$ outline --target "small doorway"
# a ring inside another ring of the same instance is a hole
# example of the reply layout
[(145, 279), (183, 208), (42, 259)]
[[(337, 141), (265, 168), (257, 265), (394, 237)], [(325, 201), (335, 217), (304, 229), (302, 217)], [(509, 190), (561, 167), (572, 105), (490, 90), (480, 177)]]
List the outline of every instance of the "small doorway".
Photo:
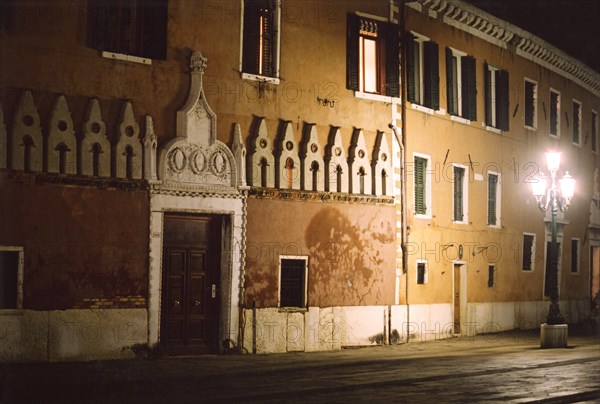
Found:
[(161, 319), (160, 341), (165, 353), (172, 355), (184, 355), (218, 353), (218, 347), (220, 304), (220, 278), (222, 217), (215, 215), (198, 216), (167, 214), (164, 218), (164, 226)]
[(454, 263), (453, 266), (453, 331), (454, 335), (459, 335), (463, 332), (461, 323), (466, 313), (466, 265), (463, 263)]

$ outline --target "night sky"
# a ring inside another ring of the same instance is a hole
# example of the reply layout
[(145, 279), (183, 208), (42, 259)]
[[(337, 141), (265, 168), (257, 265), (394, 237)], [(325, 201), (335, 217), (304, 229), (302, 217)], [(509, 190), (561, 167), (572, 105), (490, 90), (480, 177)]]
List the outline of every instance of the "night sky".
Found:
[(526, 30), (545, 40), (594, 69), (596, 72), (600, 72), (600, 0), (465, 0), (473, 5)]

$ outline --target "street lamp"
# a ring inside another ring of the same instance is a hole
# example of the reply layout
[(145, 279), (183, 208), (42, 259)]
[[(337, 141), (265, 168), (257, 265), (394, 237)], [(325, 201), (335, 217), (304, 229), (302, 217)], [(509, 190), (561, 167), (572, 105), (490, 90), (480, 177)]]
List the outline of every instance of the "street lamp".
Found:
[(546, 152), (547, 165), (551, 179), (550, 186), (547, 190), (547, 180), (542, 172), (532, 183), (532, 192), (536, 199), (539, 209), (545, 213), (549, 208), (551, 212), (551, 229), (550, 262), (548, 277), (548, 290), (551, 301), (548, 314), (546, 318), (546, 324), (542, 324), (541, 341), (542, 348), (550, 347), (566, 347), (567, 335), (567, 326), (559, 308), (558, 277), (558, 255), (556, 219), (559, 208), (563, 213), (567, 211), (570, 201), (574, 194), (575, 179), (567, 173), (557, 182), (556, 178), (560, 163), (561, 152)]

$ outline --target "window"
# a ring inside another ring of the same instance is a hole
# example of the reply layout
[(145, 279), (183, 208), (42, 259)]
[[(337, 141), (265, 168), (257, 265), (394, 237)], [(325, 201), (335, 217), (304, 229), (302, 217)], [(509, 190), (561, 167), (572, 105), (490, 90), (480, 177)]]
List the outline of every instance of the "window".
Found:
[(450, 48), (446, 48), (446, 57), (447, 101), (448, 112), (452, 115), (459, 116), (472, 121), (476, 120), (477, 113), (476, 108), (476, 78), (475, 67), (476, 63), (474, 58), (463, 53)]
[(537, 83), (527, 79), (525, 79), (525, 126), (529, 128), (537, 128)]
[(467, 222), (466, 213), (466, 178), (465, 173), (466, 169), (463, 167), (454, 165), (453, 168), (453, 220), (456, 222)]
[(397, 25), (364, 17), (349, 13), (347, 17), (347, 88), (355, 91), (399, 98), (399, 30)]
[(523, 251), (522, 266), (522, 270), (527, 271), (531, 271), (534, 267), (533, 265), (534, 261), (533, 261), (535, 254), (535, 235), (531, 234), (523, 234)]
[(490, 226), (499, 226), (500, 197), (499, 188), (499, 173), (488, 173), (488, 215), (487, 224)]
[(495, 266), (493, 265), (489, 265), (488, 268), (488, 288), (492, 288), (495, 284)]
[(91, 19), (90, 30), (91, 46), (98, 50), (153, 59), (166, 60), (168, 0), (89, 0), (89, 15)]
[(497, 69), (485, 63), (484, 68), (485, 77), (484, 81), (485, 85), (485, 102), (486, 126), (496, 128), (505, 131), (509, 131), (509, 76), (507, 71)]
[(552, 89), (550, 91), (550, 134), (554, 136), (560, 136), (560, 94)]
[(279, 77), (279, 40), (280, 2), (275, 0), (245, 0), (243, 7), (243, 33), (242, 56), (242, 70), (244, 73), (267, 77), (271, 77), (275, 78)]
[(408, 37), (407, 46), (408, 101), (412, 103), (418, 104), (435, 110), (439, 110), (439, 51), (437, 43), (430, 41), (426, 38), (415, 34)]
[(306, 307), (306, 283), (307, 273), (308, 257), (286, 256), (281, 256), (280, 259), (280, 307), (297, 307), (299, 308)]
[(22, 308), (23, 293), (22, 289), (23, 283), (23, 265), (24, 261), (23, 256), (24, 251), (22, 247), (18, 247), (0, 246), (0, 309), (18, 309)]
[(596, 112), (592, 110), (591, 119), (592, 119), (591, 126), (591, 148), (593, 152), (597, 152), (598, 150), (598, 116)]
[(422, 285), (427, 284), (428, 282), (428, 277), (426, 261), (418, 260), (417, 263), (417, 273), (416, 280), (417, 284)]
[(414, 213), (417, 215), (430, 215), (431, 213), (430, 209), (431, 203), (431, 191), (430, 174), (428, 167), (430, 159), (424, 156), (414, 156), (414, 199), (415, 209)]
[(578, 273), (579, 271), (579, 263), (580, 247), (579, 249), (580, 244), (580, 240), (578, 239), (573, 238), (572, 240), (571, 238), (571, 273)]
[(581, 104), (579, 101), (573, 100), (573, 130), (572, 134), (573, 136), (572, 140), (574, 144), (579, 145), (581, 144)]

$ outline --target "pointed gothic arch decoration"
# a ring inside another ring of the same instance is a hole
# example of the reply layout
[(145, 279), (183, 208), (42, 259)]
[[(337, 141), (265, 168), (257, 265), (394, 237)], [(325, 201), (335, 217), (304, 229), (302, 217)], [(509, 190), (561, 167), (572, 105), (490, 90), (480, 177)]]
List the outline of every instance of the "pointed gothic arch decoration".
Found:
[(301, 175), (301, 189), (313, 191), (324, 191), (325, 187), (325, 164), (322, 155), (322, 149), (320, 145), (316, 128), (316, 124), (312, 123), (305, 123), (304, 128), (303, 139), (300, 145)]
[(73, 174), (77, 174), (76, 143), (73, 126), (73, 121), (65, 97), (60, 94), (56, 99), (51, 115), (49, 127), (47, 155), (48, 167), (48, 172), (52, 173)]
[(233, 125), (232, 142), (232, 151), (234, 155), (236, 163), (236, 168), (238, 173), (237, 182), (237, 187), (246, 187), (246, 154), (247, 152), (242, 137), (240, 124), (236, 123)]
[(279, 131), (275, 145), (275, 188), (300, 190), (300, 160), (298, 154), (298, 145), (294, 137), (291, 121), (286, 121), (280, 120)]
[(268, 136), (267, 126), (264, 117), (254, 117), (249, 141), (247, 165), (247, 181), (249, 186), (257, 187), (265, 186), (271, 188), (275, 187), (275, 162), (272, 143)]
[(102, 177), (111, 177), (110, 169), (111, 145), (106, 133), (106, 125), (103, 120), (99, 102), (96, 98), (90, 100), (84, 125), (80, 151), (81, 166), (82, 174), (88, 176), (96, 175)]
[(340, 127), (331, 126), (329, 136), (328, 143), (325, 150), (325, 156), (324, 160), (325, 166), (325, 191), (348, 193), (348, 162), (346, 158), (346, 154), (342, 139)]
[(392, 174), (391, 155), (386, 136), (383, 131), (377, 131), (371, 164), (372, 170), (372, 194), (379, 196), (390, 196), (392, 189)]
[(123, 106), (119, 123), (117, 128), (118, 138), (113, 155), (115, 170), (115, 177), (119, 178), (142, 179), (142, 145), (139, 137), (140, 129), (139, 125), (135, 119), (131, 101), (126, 101)]
[(350, 193), (359, 194), (372, 194), (371, 175), (371, 166), (368, 157), (368, 155), (363, 130), (359, 128), (355, 128), (352, 136), (348, 159), (348, 169), (349, 191)]
[(30, 91), (25, 91), (21, 96), (13, 121), (11, 156), (12, 164), (12, 169), (36, 172), (42, 171), (43, 151), (43, 137), (40, 124), (40, 117), (34, 102), (33, 97)]

